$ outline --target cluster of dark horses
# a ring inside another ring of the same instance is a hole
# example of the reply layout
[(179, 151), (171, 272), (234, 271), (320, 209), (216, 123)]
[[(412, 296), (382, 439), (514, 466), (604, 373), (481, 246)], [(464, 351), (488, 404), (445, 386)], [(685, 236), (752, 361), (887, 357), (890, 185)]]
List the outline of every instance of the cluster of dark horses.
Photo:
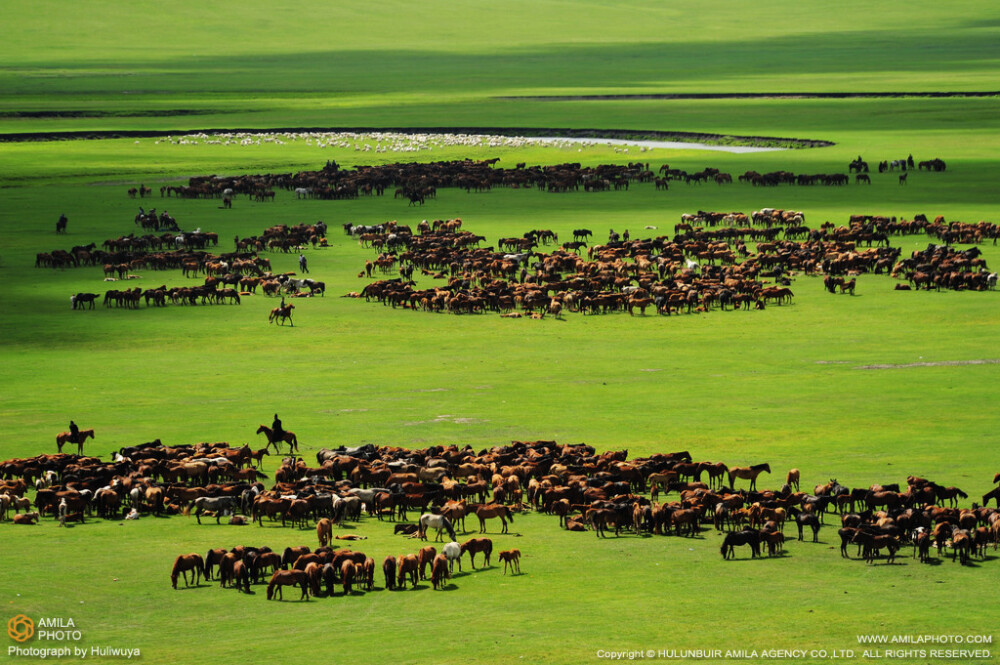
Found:
[[(266, 449), (253, 450), (247, 445), (232, 449), (226, 444), (199, 444), (192, 446), (164, 446), (158, 440), (120, 449), (111, 462), (102, 462), (99, 458), (59, 453), (23, 459), (13, 459), (0, 463), (0, 476), (21, 479), (25, 488), (34, 487), (37, 491), (34, 504), (41, 516), (61, 517), (60, 503), (66, 501), (68, 513), (81, 522), (94, 513), (106, 519), (119, 519), (134, 511), (135, 516), (148, 514), (163, 515), (194, 511), (198, 520), (207, 511), (219, 518), (225, 513), (236, 514), (254, 494), (250, 487), (266, 478), (254, 465), (259, 466)], [(86, 437), (93, 437), (92, 430), (80, 430), (79, 446)], [(63, 443), (68, 442), (68, 433), (62, 433), (57, 441), (61, 450)]]
[[(334, 597), (338, 583), (344, 597), (376, 588), (376, 561), (364, 552), (333, 548), (325, 544), (313, 551), (307, 546), (287, 547), (280, 554), (266, 546), (238, 546), (231, 549), (219, 548), (210, 549), (204, 557), (197, 553), (181, 555), (175, 559), (170, 575), (172, 587), (176, 589), (182, 575), (186, 586), (200, 586), (201, 576), (207, 581), (217, 578), (221, 587), (232, 587), (243, 593), (252, 594), (251, 585), (266, 584), (267, 599), (283, 600), (282, 588), (286, 586), (299, 587), (301, 591), (300, 600), (323, 596)], [(434, 546), (423, 547), (418, 553), (384, 557), (381, 566), (385, 590), (403, 590), (408, 580), (412, 589), (418, 589), (419, 580), (430, 580), (434, 589), (445, 589), (457, 563), (461, 572), (461, 557), (467, 553), (474, 571), (476, 554), (483, 553), (485, 564), (489, 568), (493, 545), (489, 538), (473, 538), (460, 545), (456, 542), (447, 543), (440, 554)], [(500, 552), (500, 560), (516, 574), (520, 573), (519, 561), (521, 554), (517, 549)], [(193, 573), (190, 583), (187, 572)]]
[[(165, 285), (148, 289), (136, 288), (124, 290), (112, 289), (105, 292), (103, 302), (105, 307), (115, 307), (129, 309), (138, 309), (143, 301), (147, 307), (163, 307), (169, 304), (192, 305), (203, 304), (220, 304), (225, 302), (241, 304), (240, 292), (231, 288), (217, 288), (214, 284), (188, 287), (177, 287), (169, 288)], [(71, 297), (72, 309), (93, 309), (99, 294), (91, 293), (78, 293)]]
[[(401, 277), (373, 282), (353, 296), (374, 299), (393, 307), (464, 313), (491, 311), (517, 317), (517, 308), (539, 319), (547, 314), (559, 317), (564, 312), (600, 313), (654, 309), (658, 314), (763, 307), (769, 303), (790, 303), (793, 294), (785, 283), (768, 286), (763, 278), (770, 276), (781, 281), (780, 271), (765, 265), (767, 257), (754, 257), (737, 266), (735, 254), (725, 242), (710, 242), (697, 238), (682, 238), (671, 242), (664, 236), (647, 240), (619, 240), (589, 247), (586, 258), (564, 248), (545, 253), (534, 251), (536, 244), (556, 235), (550, 231), (529, 231), (522, 239), (502, 239), (509, 245), (516, 240), (520, 251), (514, 253), (470, 246), (466, 239), (482, 239), (463, 231), (452, 233), (421, 228), (417, 235), (390, 222), (364, 235), (384, 238), (384, 245), (394, 244), (396, 248), (383, 251), (360, 275), (399, 269)], [(411, 277), (417, 269), (433, 278), (447, 280), (447, 285), (418, 291)]]
[(914, 289), (937, 289), (968, 290), (984, 291), (995, 289), (997, 280), (997, 273), (990, 272), (977, 246), (962, 251), (946, 245), (929, 244), (925, 250), (914, 251), (909, 259), (900, 260), (893, 269), (893, 276), (903, 276)]
[(328, 228), (325, 222), (319, 221), (314, 224), (278, 225), (267, 228), (260, 236), (251, 236), (243, 238), (236, 236), (234, 240), (237, 252), (241, 253), (260, 252), (267, 250), (286, 252), (294, 251), (310, 245), (314, 248), (318, 246), (325, 247), (329, 245), (326, 236)]

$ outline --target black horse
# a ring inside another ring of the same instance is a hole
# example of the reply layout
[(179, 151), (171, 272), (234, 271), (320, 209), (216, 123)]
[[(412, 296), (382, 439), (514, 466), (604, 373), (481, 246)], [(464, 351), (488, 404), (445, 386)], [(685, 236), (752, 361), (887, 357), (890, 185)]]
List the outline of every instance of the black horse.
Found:
[(725, 560), (734, 556), (734, 546), (749, 545), (751, 549), (752, 554), (751, 558), (755, 558), (760, 556), (760, 534), (757, 530), (746, 529), (742, 531), (727, 533), (720, 550)]
[(798, 529), (798, 540), (803, 541), (803, 526), (809, 526), (813, 532), (813, 542), (818, 542), (818, 534), (821, 525), (819, 519), (815, 513), (799, 513), (795, 518)]
[(62, 214), (58, 220), (56, 226), (56, 234), (65, 233), (67, 227), (68, 219), (65, 214)]

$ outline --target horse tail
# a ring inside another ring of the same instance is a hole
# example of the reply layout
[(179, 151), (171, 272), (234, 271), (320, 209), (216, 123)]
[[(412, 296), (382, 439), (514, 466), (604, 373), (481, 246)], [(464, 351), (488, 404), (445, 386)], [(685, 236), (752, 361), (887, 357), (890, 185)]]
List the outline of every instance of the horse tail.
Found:
[(201, 499), (201, 497), (195, 499), (192, 503), (187, 504), (184, 509), (183, 514), (185, 516), (189, 516), (192, 506), (197, 508), (201, 508), (199, 502)]

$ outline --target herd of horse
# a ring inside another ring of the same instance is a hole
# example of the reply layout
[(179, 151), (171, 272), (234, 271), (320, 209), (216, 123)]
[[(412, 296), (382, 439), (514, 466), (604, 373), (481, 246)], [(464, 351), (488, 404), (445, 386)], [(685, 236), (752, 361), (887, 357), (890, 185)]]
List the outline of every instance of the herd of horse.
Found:
[[(869, 215), (851, 215), (848, 227), (825, 223), (815, 230), (805, 225), (802, 212), (765, 209), (749, 215), (741, 212), (684, 214), (672, 241), (665, 234), (649, 239), (630, 239), (611, 230), (609, 243), (587, 246), (586, 259), (580, 254), (587, 240), (574, 240), (548, 252), (538, 249), (556, 236), (551, 230), (530, 230), (520, 238), (501, 238), (499, 251), (478, 246), (485, 238), (444, 222), (422, 223), (415, 235), (409, 227), (392, 222), (365, 228), (358, 241), (379, 251), (358, 276), (386, 275), (347, 296), (376, 300), (389, 307), (457, 314), (495, 312), (509, 318), (554, 316), (560, 319), (565, 312), (600, 313), (654, 309), (658, 314), (748, 308), (791, 302), (790, 278), (797, 274), (823, 274), (827, 290), (854, 294), (859, 274), (888, 274), (919, 287), (985, 291), (996, 287), (997, 275), (990, 272), (977, 247), (958, 251), (947, 242), (1000, 237), (1000, 226), (984, 222), (971, 226), (918, 215), (913, 221)], [(888, 246), (890, 235), (925, 233), (940, 236), (946, 243), (901, 259), (901, 249)], [(413, 276), (417, 272), (443, 284), (417, 289)], [(589, 238), (592, 231), (579, 228), (573, 238)], [(744, 239), (757, 242), (752, 253)]]
[[(516, 442), (477, 452), (468, 447), (436, 446), (420, 450), (373, 446), (320, 450), (315, 468), (292, 456), (283, 459), (270, 490), (260, 482), (267, 478), (254, 467), (268, 451), (220, 444), (167, 447), (156, 441), (120, 449), (112, 462), (62, 453), (0, 463), (0, 519), (12, 506), (22, 511), (18, 524), (52, 516), (61, 523), (82, 522), (95, 512), (104, 519), (119, 519), (125, 515), (194, 513), (198, 524), (204, 515), (245, 524), (240, 512), (263, 526), (264, 518), (300, 529), (315, 528), (321, 549), (336, 540), (362, 537), (336, 534), (347, 521), (362, 523), (363, 515), (397, 521), (395, 531), (456, 544), (467, 517), (476, 516), (483, 534), (490, 519), (501, 519), (501, 535), (518, 512), (530, 510), (558, 516), (562, 529), (593, 532), (598, 538), (616, 535), (699, 537), (708, 523), (723, 536), (722, 555), (728, 559), (738, 546), (749, 546), (754, 559), (766, 544), (769, 557), (782, 555), (787, 522), (795, 523), (800, 542), (810, 530), (815, 543), (832, 513), (840, 517), (841, 556), (849, 556), (849, 545), (858, 546), (857, 556), (872, 563), (885, 551), (890, 562), (905, 544), (927, 561), (932, 545), (969, 564), (991, 544), (996, 548), (1000, 529), (1000, 512), (988, 506), (994, 500), (1000, 507), (1000, 486), (983, 495), (981, 503), (960, 509), (958, 501), (969, 497), (963, 490), (910, 475), (904, 491), (892, 483), (852, 489), (832, 480), (803, 493), (798, 469), (789, 471), (780, 490), (758, 490), (757, 481), (772, 470), (768, 463), (740, 466), (694, 461), (687, 451), (629, 459), (626, 451), (595, 452), (592, 447), (560, 445), (553, 441)], [(30, 486), (36, 489), (36, 518), (27, 514), (31, 504), (24, 496)], [(264, 425), (259, 430), (277, 450), (278, 443)], [(403, 524), (412, 509), (421, 511), (414, 524)], [(477, 538), (463, 546), (474, 560)], [(517, 571), (518, 563), (507, 555), (500, 559)], [(658, 502), (674, 492), (677, 500)], [(297, 443), (293, 433), (282, 441)], [(746, 489), (735, 489), (744, 480)]]
[[(204, 557), (196, 552), (175, 557), (170, 576), (172, 588), (176, 589), (182, 576), (185, 586), (201, 586), (201, 577), (208, 583), (217, 576), (220, 586), (236, 588), (241, 593), (252, 594), (252, 585), (266, 584), (267, 600), (282, 600), (282, 590), (284, 586), (299, 587), (301, 591), (300, 600), (321, 596), (334, 597), (337, 583), (341, 585), (343, 597), (375, 589), (376, 564), (374, 559), (363, 552), (334, 548), (322, 542), (314, 551), (307, 546), (287, 547), (281, 554), (265, 546), (239, 546), (231, 549), (211, 548)], [(384, 558), (381, 565), (385, 590), (403, 590), (408, 581), (411, 589), (419, 589), (419, 581), (430, 580), (435, 591), (454, 585), (447, 580), (452, 579), (456, 563), (462, 573), (462, 557), (467, 554), (473, 571), (477, 554), (483, 554), (483, 565), (489, 568), (494, 543), (488, 538), (472, 538), (460, 544), (454, 539), (443, 546), (440, 552), (433, 546), (424, 546), (416, 554), (390, 555)], [(517, 548), (499, 552), (498, 558), (504, 565), (503, 574), (519, 575), (521, 553)]]

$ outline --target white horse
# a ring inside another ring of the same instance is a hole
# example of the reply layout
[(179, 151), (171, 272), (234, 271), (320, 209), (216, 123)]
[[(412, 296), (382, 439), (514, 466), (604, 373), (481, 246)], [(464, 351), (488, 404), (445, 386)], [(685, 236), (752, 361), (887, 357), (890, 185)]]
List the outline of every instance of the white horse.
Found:
[(294, 190), (296, 195), (298, 199), (309, 198), (312, 194), (311, 188), (299, 187)]
[(447, 530), (450, 537), (453, 542), (457, 541), (457, 537), (450, 521), (446, 517), (429, 513), (424, 513), (419, 519), (421, 539), (426, 539), (426, 534), (428, 527), (434, 528), (438, 531), (435, 541), (443, 540), (442, 531)]
[(460, 573), (462, 571), (461, 564), (461, 547), (458, 542), (453, 541), (444, 545), (442, 551), (449, 563), (449, 571), (453, 573), (454, 562), (458, 561)]

